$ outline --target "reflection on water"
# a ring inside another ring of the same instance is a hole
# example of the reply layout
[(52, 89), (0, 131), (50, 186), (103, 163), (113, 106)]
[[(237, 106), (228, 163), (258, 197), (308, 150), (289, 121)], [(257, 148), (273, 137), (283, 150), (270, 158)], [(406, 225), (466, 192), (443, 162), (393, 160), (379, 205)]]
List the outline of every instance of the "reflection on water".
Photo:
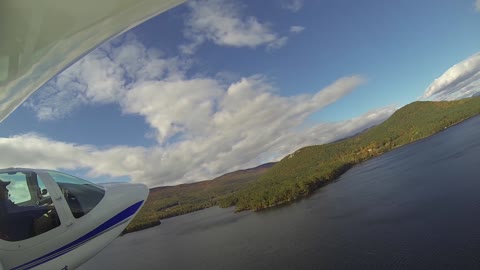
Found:
[(479, 177), (480, 171), (480, 117), (476, 117), (432, 137), (396, 150), (357, 166), (346, 173), (337, 181), (321, 189), (313, 196), (288, 206), (256, 213), (246, 212), (234, 214), (232, 209), (213, 208), (166, 220), (160, 226), (121, 237), (80, 269), (213, 269), (450, 269), (478, 269), (480, 265), (480, 181)]

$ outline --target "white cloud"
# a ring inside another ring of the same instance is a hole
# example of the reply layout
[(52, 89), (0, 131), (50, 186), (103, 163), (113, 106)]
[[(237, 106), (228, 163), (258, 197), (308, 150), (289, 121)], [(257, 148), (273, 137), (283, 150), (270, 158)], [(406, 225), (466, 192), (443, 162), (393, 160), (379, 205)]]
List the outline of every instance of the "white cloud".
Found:
[[(116, 177), (121, 176), (130, 176), (134, 182), (142, 182), (152, 186), (174, 184), (209, 179), (226, 172), (253, 166), (266, 161), (277, 160), (301, 147), (308, 145), (327, 143), (343, 137), (353, 135), (384, 120), (395, 111), (395, 107), (387, 107), (372, 111), (353, 119), (341, 122), (320, 124), (305, 130), (296, 130), (285, 123), (279, 123), (292, 117), (274, 116), (275, 112), (271, 112), (271, 117), (278, 117), (274, 124), (259, 128), (261, 124), (267, 122), (261, 119), (250, 120), (245, 127), (213, 132), (208, 136), (201, 137), (164, 147), (158, 146), (150, 148), (119, 146), (107, 149), (99, 149), (93, 146), (76, 144), (54, 141), (36, 134), (27, 134), (6, 138), (0, 138), (0, 163), (2, 167), (17, 166), (57, 169), (72, 169), (85, 168), (89, 169), (89, 176), (94, 177), (105, 175)], [(237, 114), (233, 118), (244, 119), (254, 118)], [(234, 127), (236, 123), (227, 121), (222, 124)], [(258, 101), (258, 105), (252, 107), (258, 107), (262, 102)], [(266, 111), (260, 114), (270, 114)], [(244, 86), (231, 86), (235, 88)], [(254, 131), (251, 127), (257, 127)]]
[(282, 155), (283, 156), (305, 146), (323, 144), (335, 141), (342, 138), (352, 136), (368, 128), (381, 123), (394, 113), (398, 108), (395, 106), (388, 106), (386, 107), (378, 108), (370, 111), (360, 116), (344, 121), (329, 123), (319, 123), (308, 129), (297, 132), (287, 133), (279, 138), (279, 143), (277, 148)]
[(475, 7), (476, 11), (480, 12), (480, 0), (476, 0), (475, 5)]
[(283, 9), (289, 10), (293, 12), (297, 12), (301, 9), (302, 9), (304, 3), (303, 0), (282, 0), (282, 1), (281, 5)]
[(282, 47), (287, 43), (288, 39), (288, 37), (284, 36), (272, 42), (267, 45), (267, 50), (270, 51), (281, 48)]
[(34, 110), (39, 120), (52, 120), (62, 118), (81, 106), (87, 104), (120, 102), (135, 82), (147, 80), (159, 80), (167, 77), (173, 79), (183, 77), (183, 71), (187, 65), (176, 58), (163, 58), (160, 52), (148, 49), (131, 35), (126, 35), (101, 46), (64, 71), (49, 82), (23, 104)]
[(20, 166), (37, 168), (54, 169), (60, 168), (65, 169), (89, 168), (91, 176), (102, 175), (119, 176), (128, 175), (135, 179), (142, 176), (144, 173), (139, 171), (140, 165), (136, 160), (140, 159), (146, 155), (147, 150), (140, 147), (124, 147), (120, 146), (105, 150), (99, 150), (95, 146), (87, 145), (80, 145), (50, 140), (37, 134), (31, 133), (5, 138), (0, 138), (0, 148), (5, 154), (0, 156), (0, 161), (1, 167), (16, 167)]
[[(361, 76), (343, 77), (315, 93), (287, 97), (279, 95), (268, 79), (261, 75), (240, 78), (230, 83), (218, 78), (202, 77), (186, 78), (185, 73), (187, 67), (176, 59), (162, 58), (161, 53), (153, 53), (133, 38), (128, 38), (120, 42), (115, 41), (90, 54), (52, 82), (31, 99), (28, 106), (34, 108), (39, 118), (57, 118), (84, 104), (118, 103), (124, 113), (143, 116), (147, 124), (155, 131), (156, 145), (151, 147), (116, 146), (102, 149), (94, 146), (55, 141), (36, 134), (26, 134), (0, 139), (0, 167), (18, 166), (63, 169), (86, 169), (91, 176), (127, 176), (136, 182), (143, 182), (151, 186), (181, 183), (209, 179), (230, 171), (246, 168), (281, 158), (304, 145), (325, 143), (355, 133), (384, 119), (393, 112), (393, 108), (384, 108), (345, 122), (319, 124), (307, 129), (302, 127), (307, 118), (315, 112), (347, 95), (365, 81)], [(96, 70), (94, 65), (99, 65), (106, 70)]]
[(290, 28), (290, 32), (293, 33), (299, 33), (305, 30), (305, 27), (301, 26), (291, 26)]
[(209, 121), (214, 113), (215, 105), (223, 90), (220, 86), (217, 81), (210, 79), (193, 79), (189, 80), (163, 81), (149, 81), (138, 84), (129, 92), (123, 101), (124, 112), (143, 115), (147, 122), (158, 131), (158, 141), (162, 143), (171, 137), (177, 134), (187, 134), (191, 136), (203, 135), (207, 132)]
[(264, 45), (270, 48), (277, 48), (285, 44), (286, 38), (280, 36), (270, 29), (268, 25), (258, 21), (258, 19), (252, 16), (244, 16), (241, 14), (242, 6), (231, 0), (208, 0), (204, 1), (191, 1), (187, 4), (191, 11), (187, 18), (186, 25), (185, 35), (191, 42), (180, 46), (182, 52), (188, 54), (193, 54), (198, 47), (207, 40), (221, 46), (240, 47), (248, 47), (253, 48)]
[(480, 92), (480, 53), (477, 53), (450, 68), (430, 85), (425, 92), (421, 99), (434, 100), (451, 100), (464, 98), (472, 96), (479, 92)]

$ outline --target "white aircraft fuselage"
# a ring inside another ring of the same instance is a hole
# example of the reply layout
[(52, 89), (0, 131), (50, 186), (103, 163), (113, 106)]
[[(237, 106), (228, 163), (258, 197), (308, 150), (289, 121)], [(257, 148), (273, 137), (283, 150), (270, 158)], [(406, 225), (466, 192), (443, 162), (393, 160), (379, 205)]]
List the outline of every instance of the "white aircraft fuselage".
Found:
[[(100, 186), (93, 184), (73, 184), (51, 176), (54, 171), (25, 169), (6, 169), (0, 171), (0, 178), (4, 181), (18, 174), (23, 175), (35, 176), (42, 181), (49, 194), (38, 200), (33, 192), (31, 200), (35, 202), (32, 208), (26, 203), (16, 208), (25, 208), (25, 211), (16, 211), (15, 214), (29, 217), (15, 220), (14, 214), (10, 214), (10, 220), (15, 223), (12, 228), (2, 231), (3, 226), (0, 225), (0, 269), (73, 269), (94, 256), (118, 236), (135, 216), (143, 205), (148, 195), (148, 188), (142, 184), (107, 184)], [(22, 232), (15, 238), (8, 236), (18, 234), (17, 230), (21, 230), (37, 225), (33, 212), (43, 211), (39, 201), (43, 201), (43, 210), (46, 216), (48, 211), (54, 211), (57, 221), (55, 227), (36, 235), (29, 229), (30, 235)], [(95, 192), (94, 199), (89, 198), (88, 192)], [(79, 211), (87, 211), (88, 207), (88, 213), (84, 214)], [(31, 188), (28, 180), (29, 190), (35, 190)], [(13, 184), (11, 180), (7, 188)], [(16, 189), (20, 189), (19, 182)], [(5, 222), (5, 218), (0, 223)]]

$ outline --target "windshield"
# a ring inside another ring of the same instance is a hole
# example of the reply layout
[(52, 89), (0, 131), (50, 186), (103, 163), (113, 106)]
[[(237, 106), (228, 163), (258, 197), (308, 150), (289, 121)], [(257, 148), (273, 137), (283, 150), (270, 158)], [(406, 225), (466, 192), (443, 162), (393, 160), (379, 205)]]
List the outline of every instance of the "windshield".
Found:
[(66, 174), (54, 171), (48, 171), (48, 173), (52, 178), (56, 182), (60, 188), (67, 202), (72, 213), (75, 218), (80, 218), (88, 213), (101, 201), (104, 196), (105, 192), (103, 188), (85, 180)]

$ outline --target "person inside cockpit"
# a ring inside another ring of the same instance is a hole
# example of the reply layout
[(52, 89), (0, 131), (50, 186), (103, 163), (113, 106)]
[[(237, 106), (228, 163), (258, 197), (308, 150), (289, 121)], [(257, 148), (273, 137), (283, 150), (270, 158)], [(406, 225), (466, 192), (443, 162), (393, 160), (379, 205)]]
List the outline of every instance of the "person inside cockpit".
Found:
[(49, 230), (57, 225), (52, 222), (53, 219), (46, 213), (54, 211), (53, 205), (29, 205), (21, 206), (16, 204), (10, 200), (9, 191), (7, 187), (11, 182), (0, 179), (0, 239), (11, 241), (17, 241), (24, 240)]
[(6, 187), (11, 183), (8, 181), (4, 181), (0, 179), (0, 239), (6, 240), (10, 240), (9, 233), (8, 234), (9, 229), (8, 210), (10, 204), (12, 204), (12, 203), (9, 199), (9, 192), (7, 188)]
[(16, 206), (9, 198), (9, 191), (7, 188), (7, 186), (12, 182), (8, 181), (3, 181), (1, 178), (0, 181), (0, 207), (4, 205), (6, 209), (14, 207), (16, 207)]

